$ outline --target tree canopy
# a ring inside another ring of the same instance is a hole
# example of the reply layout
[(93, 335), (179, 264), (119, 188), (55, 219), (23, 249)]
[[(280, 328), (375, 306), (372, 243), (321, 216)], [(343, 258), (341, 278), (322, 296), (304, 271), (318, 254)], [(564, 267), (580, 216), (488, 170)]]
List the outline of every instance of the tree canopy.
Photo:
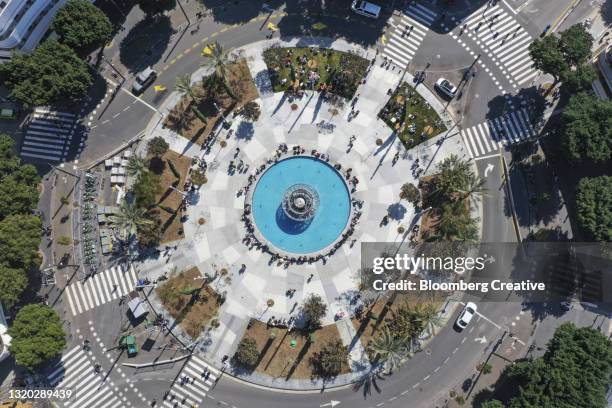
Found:
[(38, 198), (38, 191), (37, 186), (40, 180), (35, 167), (31, 165), (21, 165), (19, 159), (13, 151), (14, 143), (11, 137), (0, 133), (0, 220), (9, 215), (30, 213), (37, 206)]
[(3, 305), (3, 306), (9, 310), (14, 308), (18, 304), (21, 295), (27, 286), (28, 281), (26, 275), (22, 269), (15, 268), (11, 268), (0, 263), (0, 301)]
[(534, 68), (550, 74), (558, 81), (562, 72), (565, 68), (565, 58), (560, 48), (558, 37), (551, 35), (543, 38), (534, 40), (529, 46), (529, 52), (534, 64)]
[(313, 328), (319, 326), (321, 318), (324, 317), (327, 311), (327, 306), (319, 295), (312, 294), (304, 300), (302, 307), (302, 311), (307, 318), (309, 327)]
[(612, 241), (612, 176), (601, 176), (590, 178), (582, 178), (578, 184), (576, 196), (577, 217), (581, 226), (597, 241)]
[(257, 363), (260, 354), (257, 348), (256, 341), (252, 338), (246, 337), (241, 340), (238, 346), (236, 351), (234, 357), (237, 363), (245, 367), (253, 367)]
[[(593, 40), (591, 35), (582, 24), (577, 24), (560, 33), (560, 36), (550, 35), (532, 42), (529, 47), (530, 55), (534, 63), (535, 68), (550, 74), (555, 78), (555, 82), (561, 80), (563, 76), (570, 77), (569, 71), (573, 71), (586, 62), (591, 51)], [(584, 75), (586, 71), (581, 72)]]
[(167, 10), (171, 9), (175, 5), (175, 0), (136, 0), (137, 3), (143, 12), (148, 15), (155, 15), (160, 14)]
[(147, 144), (147, 150), (149, 154), (155, 157), (159, 157), (164, 155), (169, 149), (169, 145), (164, 138), (160, 136), (156, 136), (150, 140)]
[(51, 359), (60, 355), (66, 344), (65, 336), (59, 316), (52, 308), (44, 304), (31, 304), (25, 306), (19, 310), (13, 323), (8, 332), (12, 339), (9, 349), (14, 356), (17, 363), (31, 370), (43, 363)]
[(564, 141), (565, 148), (571, 159), (578, 161), (604, 162), (612, 158), (612, 102), (602, 100), (586, 93), (572, 95), (562, 114)]
[(311, 363), (316, 373), (320, 376), (325, 378), (338, 376), (345, 364), (347, 364), (348, 353), (347, 349), (340, 340), (334, 340), (326, 344), (321, 351), (315, 354), (311, 359)]
[(12, 95), (26, 107), (50, 105), (60, 102), (68, 101), (73, 102), (77, 101), (85, 95), (92, 82), (92, 78), (87, 65), (71, 48), (54, 40), (48, 40), (41, 44), (29, 55), (18, 53), (14, 53), (11, 60), (0, 65), (0, 76), (4, 79), (4, 83), (10, 90)]
[(588, 32), (583, 24), (576, 24), (560, 33), (560, 38), (559, 45), (562, 52), (567, 63), (572, 66), (577, 66), (586, 62), (591, 53), (591, 49), (593, 42), (593, 36)]
[(606, 392), (612, 372), (612, 342), (599, 331), (588, 328), (578, 328), (571, 323), (565, 323), (558, 328), (549, 343), (545, 355), (532, 361), (519, 362), (510, 367), (509, 376), (519, 383), (519, 394), (510, 399), (509, 408), (535, 407), (576, 408), (606, 408)]
[(161, 180), (160, 176), (152, 172), (143, 172), (138, 177), (133, 187), (133, 192), (138, 206), (146, 209), (153, 207), (156, 203), (156, 198), (162, 191)]
[(5, 264), (14, 267), (18, 267), (27, 270), (33, 265), (38, 262), (38, 245), (40, 244), (41, 228), (41, 221), (39, 217), (27, 214), (20, 214), (16, 215), (10, 215), (0, 222), (0, 264)]
[(90, 51), (103, 44), (111, 38), (113, 28), (111, 23), (107, 16), (97, 7), (87, 0), (69, 0), (58, 12), (54, 18), (52, 23), (52, 27), (60, 37), (60, 42), (76, 50)]

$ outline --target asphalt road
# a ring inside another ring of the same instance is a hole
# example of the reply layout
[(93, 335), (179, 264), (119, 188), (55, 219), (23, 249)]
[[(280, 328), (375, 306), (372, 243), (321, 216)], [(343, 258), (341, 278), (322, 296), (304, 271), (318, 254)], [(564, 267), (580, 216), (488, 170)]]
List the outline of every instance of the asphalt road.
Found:
[[(321, 407), (333, 400), (340, 401), (339, 408), (384, 406), (399, 407), (430, 407), (444, 405), (450, 387), (460, 388), (464, 381), (472, 377), (478, 364), (505, 330), (509, 329), (512, 317), (522, 309), (519, 303), (479, 303), (479, 316), (468, 329), (458, 333), (450, 324), (444, 327), (423, 352), (416, 354), (399, 372), (376, 380), (376, 385), (369, 389), (366, 383), (356, 390), (350, 387), (337, 390), (303, 394), (287, 393), (258, 389), (224, 376), (207, 396), (218, 405), (255, 408)], [(228, 48), (239, 47), (265, 38), (267, 31), (261, 27), (269, 21), (280, 25), (283, 36), (302, 35), (315, 22), (321, 22), (336, 29), (357, 42), (373, 44), (382, 32), (382, 27), (373, 28), (363, 19), (353, 16), (348, 19), (343, 15), (305, 19), (296, 3), (291, 3), (289, 16), (281, 17), (265, 12), (257, 21), (240, 21), (239, 26), (224, 20), (218, 14), (201, 21), (198, 31), (193, 27), (170, 42), (160, 62), (153, 66), (159, 73), (156, 84), (172, 89), (177, 76), (195, 71), (201, 64), (200, 50), (206, 43), (218, 41)], [(90, 112), (92, 129), (88, 143), (82, 155), (81, 164), (91, 161), (139, 133), (154, 116), (163, 96), (155, 93), (151, 87), (142, 96), (142, 102), (124, 91), (118, 91), (113, 99), (110, 94), (99, 99), (100, 106)], [(509, 203), (504, 186), (499, 156), (478, 159), (476, 163), (480, 175), (486, 178), (487, 191), (482, 200), (483, 242), (515, 242), (516, 238), (511, 221)], [(446, 34), (432, 31), (428, 35), (408, 69), (413, 72), (429, 63), (431, 75), (453, 75), (473, 62), (473, 57)], [(502, 103), (497, 99), (499, 91), (493, 84), (491, 75), (480, 72), (465, 87), (463, 98), (449, 107), (464, 127), (482, 122), (492, 109), (491, 103)], [(100, 331), (106, 345), (115, 340), (124, 322), (125, 310), (114, 302), (74, 318), (71, 325), (85, 333), (93, 327)], [(524, 2), (509, 1), (510, 7), (522, 9), (518, 18), (533, 36), (553, 12), (562, 8), (561, 2), (554, 4), (554, 10), (542, 6), (544, 0), (528, 0)], [(180, 368), (176, 366), (164, 372), (133, 374), (137, 391), (149, 398), (160, 398)], [(112, 369), (109, 377), (122, 386), (127, 380)], [(103, 351), (93, 349), (102, 361), (112, 361)], [(130, 392), (129, 398), (142, 406), (137, 392)], [(501, 72), (494, 71), (493, 76), (503, 79)], [(484, 57), (493, 70), (498, 68)], [(131, 83), (129, 79), (124, 85), (129, 90)], [(80, 344), (77, 335), (73, 344)], [(456, 319), (457, 310), (450, 320)]]

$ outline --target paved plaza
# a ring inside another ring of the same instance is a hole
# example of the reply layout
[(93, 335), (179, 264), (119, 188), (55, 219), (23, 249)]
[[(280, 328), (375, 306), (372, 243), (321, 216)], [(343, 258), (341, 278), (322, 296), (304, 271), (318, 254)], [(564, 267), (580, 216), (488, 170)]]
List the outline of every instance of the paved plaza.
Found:
[[(348, 117), (351, 109), (349, 102), (337, 114), (316, 92), (306, 92), (302, 98), (289, 102), (282, 93), (272, 93), (266, 67), (260, 52), (271, 44), (263, 41), (242, 51), (260, 93), (261, 116), (255, 124), (235, 117), (231, 129), (220, 130), (209, 153), (168, 129), (157, 128), (150, 137), (161, 135), (169, 142), (172, 150), (191, 157), (199, 157), (206, 161), (208, 182), (189, 197), (188, 218), (184, 225), (185, 237), (168, 257), (143, 263), (138, 270), (152, 279), (174, 266), (181, 271), (196, 265), (202, 273), (212, 274), (220, 268), (227, 268), (230, 280), (218, 279), (212, 285), (227, 297), (219, 316), (220, 326), (208, 333), (199, 346), (209, 361), (220, 363), (223, 355), (232, 355), (250, 319), (254, 318), (265, 322), (271, 317), (286, 319), (298, 314), (301, 301), (311, 294), (319, 294), (328, 303), (327, 314), (322, 320), (322, 325), (337, 324), (344, 345), (350, 345), (356, 333), (349, 318), (359, 303), (355, 301), (359, 280), (361, 242), (403, 242), (412, 224), (420, 222), (412, 204), (399, 198), (401, 185), (408, 182), (419, 184), (411, 169), (417, 158), (425, 171), (423, 175), (432, 174), (436, 163), (453, 154), (466, 155), (465, 146), (450, 122), (448, 131), (408, 151), (388, 126), (376, 116), (388, 99), (387, 90), (395, 88), (401, 80), (412, 81), (410, 76), (403, 77), (378, 66), (372, 67), (365, 83), (359, 87), (355, 109), (361, 113), (350, 121)], [(292, 146), (301, 146), (308, 154), (314, 149), (329, 156), (331, 163), (339, 163), (343, 169), (352, 168), (359, 181), (351, 198), (363, 201), (362, 214), (353, 234), (337, 252), (324, 261), (287, 265), (271, 260), (271, 255), (255, 249), (249, 250), (243, 241), (246, 231), (241, 218), (244, 212), (245, 198), (241, 191), (256, 168), (270, 158), (282, 143), (288, 146), (290, 157)], [(361, 345), (357, 341), (350, 353), (353, 367), (367, 368), (368, 363)], [(416, 88), (439, 113), (443, 108), (425, 87)], [(355, 50), (348, 43), (326, 44), (342, 51)], [(249, 170), (232, 172), (228, 166), (231, 161)], [(166, 112), (177, 102), (178, 96), (172, 95), (165, 106)], [(192, 81), (198, 81), (204, 72), (198, 71), (192, 77)], [(399, 235), (398, 226), (403, 226), (407, 232)], [(323, 120), (330, 128), (317, 127)], [(273, 307), (266, 306), (268, 298), (274, 301)], [(285, 294), (288, 290), (296, 291), (290, 298)], [(221, 147), (219, 140), (226, 140), (227, 146)], [(297, 40), (283, 46), (295, 45), (301, 41)], [(390, 220), (385, 224), (381, 221), (388, 215)], [(207, 221), (202, 225), (198, 222), (202, 217)], [(346, 317), (336, 320), (337, 313)], [(393, 161), (397, 151), (400, 159)], [(377, 147), (376, 139), (384, 142)], [(290, 109), (295, 102), (297, 110)], [(353, 135), (354, 144), (349, 147)]]

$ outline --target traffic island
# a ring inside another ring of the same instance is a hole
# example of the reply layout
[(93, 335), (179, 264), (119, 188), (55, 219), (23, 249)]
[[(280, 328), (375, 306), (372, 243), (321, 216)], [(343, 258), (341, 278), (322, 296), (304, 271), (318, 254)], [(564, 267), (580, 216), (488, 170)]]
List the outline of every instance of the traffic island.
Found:
[(211, 323), (216, 315), (221, 304), (221, 299), (217, 293), (203, 280), (198, 269), (194, 267), (171, 278), (162, 285), (155, 289), (155, 293), (159, 298), (164, 308), (175, 320), (173, 326), (179, 325), (181, 329), (193, 339), (198, 338), (206, 326)]
[[(183, 94), (168, 114), (163, 123), (165, 127), (169, 128), (195, 144), (202, 145), (222, 118), (237, 107), (241, 107), (259, 97), (258, 92), (254, 84), (247, 64), (244, 59), (239, 59), (226, 67), (227, 87), (220, 78), (216, 77), (214, 73), (203, 77), (201, 81), (190, 83), (191, 89)], [(228, 89), (232, 92), (233, 96), (228, 93)]]
[[(329, 344), (340, 338), (340, 334), (335, 324), (325, 326), (309, 332), (297, 329), (290, 331), (286, 328), (274, 327), (257, 320), (251, 320), (249, 326), (244, 334), (243, 339), (251, 339), (255, 341), (258, 359), (252, 367), (246, 370), (276, 378), (295, 379), (309, 379), (317, 376), (317, 361), (322, 350)], [(347, 374), (350, 370), (346, 354), (339, 374)]]
[(309, 47), (270, 47), (263, 52), (263, 58), (268, 68), (272, 85), (274, 92), (282, 92), (289, 91), (297, 93), (309, 90), (329, 91), (346, 99), (352, 99), (370, 64), (369, 60), (352, 53), (337, 51), (329, 48)]
[(400, 86), (393, 91), (389, 100), (379, 113), (379, 117), (392, 129), (397, 132), (400, 139), (406, 148), (409, 149), (423, 142), (431, 137), (445, 132), (447, 128), (435, 109), (417, 92), (415, 88), (404, 81)]

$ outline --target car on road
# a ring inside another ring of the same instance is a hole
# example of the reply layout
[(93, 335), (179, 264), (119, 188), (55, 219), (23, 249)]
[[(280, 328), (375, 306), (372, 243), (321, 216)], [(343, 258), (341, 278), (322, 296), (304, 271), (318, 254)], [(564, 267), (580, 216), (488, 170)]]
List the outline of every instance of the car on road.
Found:
[(145, 88), (149, 86), (156, 78), (157, 74), (151, 67), (147, 67), (142, 71), (137, 74), (135, 78), (135, 81), (132, 87), (133, 94), (139, 94), (143, 92)]
[(354, 0), (351, 5), (351, 10), (356, 13), (366, 17), (373, 18), (375, 19), (379, 17), (381, 10), (380, 6), (370, 2), (362, 0)]
[(451, 99), (454, 98), (455, 95), (457, 91), (457, 87), (454, 86), (451, 82), (444, 78), (440, 78), (436, 81), (435, 85), (436, 89), (437, 89), (443, 94), (447, 97)]
[(473, 302), (468, 302), (465, 306), (457, 319), (455, 323), (456, 326), (461, 329), (465, 329), (468, 325), (476, 313), (477, 307)]

